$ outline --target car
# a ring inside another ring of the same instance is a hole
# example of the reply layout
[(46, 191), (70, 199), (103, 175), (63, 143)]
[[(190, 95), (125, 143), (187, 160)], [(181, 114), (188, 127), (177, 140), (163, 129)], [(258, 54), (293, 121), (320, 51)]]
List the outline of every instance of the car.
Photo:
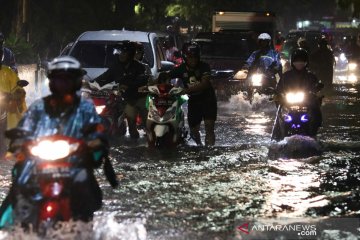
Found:
[(239, 89), (244, 86), (244, 81), (233, 80), (233, 77), (236, 72), (241, 69), (247, 59), (256, 48), (256, 42), (250, 32), (226, 31), (220, 32), (199, 32), (192, 40), (200, 46), (201, 52), (201, 59), (209, 64), (212, 72), (212, 82), (217, 93), (218, 99), (226, 100), (230, 96), (238, 93)]
[(83, 67), (87, 72), (87, 81), (95, 78), (107, 70), (114, 62), (116, 58), (114, 54), (114, 46), (120, 41), (127, 40), (137, 42), (141, 42), (144, 46), (145, 53), (143, 61), (149, 65), (153, 78), (157, 78), (160, 72), (169, 70), (173, 68), (174, 64), (165, 60), (165, 55), (161, 46), (161, 43), (157, 34), (153, 32), (134, 31), (124, 30), (99, 30), (97, 31), (87, 31), (81, 34), (71, 46), (70, 50), (68, 50), (67, 54), (79, 60)]

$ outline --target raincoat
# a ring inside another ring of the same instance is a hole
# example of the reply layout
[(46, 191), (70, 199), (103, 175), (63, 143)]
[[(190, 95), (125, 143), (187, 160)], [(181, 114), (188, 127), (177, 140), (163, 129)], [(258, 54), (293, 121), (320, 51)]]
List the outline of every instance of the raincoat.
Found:
[[(35, 139), (39, 137), (50, 136), (56, 134), (63, 135), (75, 138), (85, 138), (85, 137), (82, 131), (83, 127), (89, 124), (97, 123), (101, 123), (101, 117), (97, 114), (92, 102), (84, 99), (77, 99), (77, 102), (68, 107), (67, 109), (57, 116), (50, 114), (49, 107), (51, 103), (51, 97), (49, 96), (37, 100), (31, 105), (17, 125), (17, 127), (27, 131), (33, 132), (29, 139)], [(90, 211), (96, 211), (101, 207), (102, 195), (100, 188), (92, 172), (91, 171), (82, 189), (88, 192), (91, 192), (91, 196), (82, 196), (81, 188), (79, 191), (72, 192), (75, 197), (88, 199), (85, 206), (92, 205)], [(0, 228), (13, 224), (13, 209), (12, 205), (13, 191), (15, 185), (14, 181), (18, 184), (28, 184), (25, 182), (21, 182), (18, 177), (20, 174), (17, 169), (22, 169), (22, 167), (16, 167), (16, 163), (12, 171), (13, 184), (10, 189), (9, 194), (3, 202), (0, 208)], [(96, 167), (101, 166), (101, 161), (106, 151), (104, 148), (93, 152), (93, 156), (91, 164)], [(98, 138), (106, 142), (106, 138), (101, 132), (96, 132), (86, 137), (87, 140)], [(73, 171), (74, 177), (81, 169), (76, 167)], [(72, 160), (76, 166), (76, 158)], [(25, 165), (27, 163), (20, 163), (21, 165)], [(30, 170), (28, 174), (31, 174)]]
[(259, 50), (255, 51), (250, 55), (245, 64), (243, 68), (245, 69), (258, 68), (262, 70), (264, 72), (268, 71), (272, 67), (278, 70), (278, 73), (281, 73), (282, 66), (281, 65), (280, 54), (276, 51), (272, 49), (269, 49), (265, 50)]
[(17, 74), (8, 66), (2, 65), (0, 71), (0, 92), (5, 94), (13, 92), (14, 93), (15, 100), (0, 105), (6, 106), (7, 110), (7, 130), (15, 127), (21, 118), (23, 114), (27, 109), (25, 99), (25, 92), (22, 87), (17, 86), (17, 82), (19, 79)]

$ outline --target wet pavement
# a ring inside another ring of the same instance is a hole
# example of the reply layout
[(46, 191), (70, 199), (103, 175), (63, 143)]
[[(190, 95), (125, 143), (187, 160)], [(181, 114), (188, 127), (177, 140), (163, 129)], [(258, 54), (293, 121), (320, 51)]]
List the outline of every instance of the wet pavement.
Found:
[[(219, 114), (216, 126), (216, 145), (212, 147), (198, 147), (190, 140), (184, 145), (172, 150), (148, 150), (144, 136), (134, 143), (127, 137), (115, 141), (111, 150), (111, 157), (120, 181), (120, 186), (113, 190), (106, 181), (101, 170), (97, 170), (97, 176), (104, 193), (103, 207), (96, 215), (92, 226), (72, 227), (72, 231), (65, 228), (50, 238), (55, 239), (70, 239), (75, 236), (79, 239), (239, 239), (243, 237), (236, 228), (247, 217), (268, 219), (289, 218), (308, 218), (316, 220), (326, 217), (359, 217), (360, 213), (359, 195), (360, 171), (359, 153), (360, 149), (360, 111), (359, 86), (337, 85), (324, 99), (322, 108), (324, 121), (316, 142), (305, 138), (296, 140), (305, 153), (309, 151), (305, 148), (320, 149), (321, 154), (294, 158), (287, 148), (277, 148), (278, 144), (271, 141), (270, 136), (276, 110), (273, 103), (262, 97), (257, 97), (252, 106), (244, 101), (241, 94), (234, 96), (227, 102), (219, 102)], [(1, 161), (0, 198), (4, 198), (9, 186), (11, 162)], [(327, 237), (318, 239), (358, 239), (355, 233), (342, 232), (342, 237), (338, 238), (339, 233), (330, 232)], [(18, 230), (14, 232), (0, 232), (5, 240), (11, 236), (30, 236)], [(201, 135), (204, 139), (204, 128)]]

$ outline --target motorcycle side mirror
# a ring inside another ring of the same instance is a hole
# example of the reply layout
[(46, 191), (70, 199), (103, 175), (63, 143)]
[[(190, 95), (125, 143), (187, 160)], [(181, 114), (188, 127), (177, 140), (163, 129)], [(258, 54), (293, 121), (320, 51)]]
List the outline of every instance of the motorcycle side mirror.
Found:
[(24, 87), (28, 85), (30, 83), (26, 80), (18, 80), (17, 82), (17, 86)]
[(181, 93), (183, 90), (182, 88), (175, 87), (173, 88), (169, 91), (169, 94), (173, 95), (177, 95)]
[(5, 132), (5, 137), (11, 140), (22, 138), (25, 138), (31, 136), (31, 132), (29, 131), (18, 128), (13, 128), (6, 131)]
[(172, 70), (175, 66), (176, 65), (172, 62), (168, 61), (161, 61), (161, 66), (159, 71), (167, 71)]

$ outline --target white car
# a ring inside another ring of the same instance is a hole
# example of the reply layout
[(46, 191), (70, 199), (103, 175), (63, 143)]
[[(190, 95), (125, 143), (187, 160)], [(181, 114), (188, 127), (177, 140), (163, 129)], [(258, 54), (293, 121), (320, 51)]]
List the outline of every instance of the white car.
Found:
[(145, 56), (144, 57), (144, 62), (148, 64), (152, 72), (153, 78), (157, 78), (160, 71), (170, 70), (174, 65), (174, 64), (165, 60), (165, 55), (161, 46), (161, 43), (156, 33), (152, 32), (133, 31), (123, 30), (100, 30), (98, 31), (89, 31), (82, 33), (72, 45), (67, 54), (74, 57), (80, 61), (83, 67), (87, 72), (87, 80), (95, 78), (107, 70), (114, 62), (116, 57), (114, 54), (114, 45), (120, 41), (126, 40), (140, 42), (144, 45)]

